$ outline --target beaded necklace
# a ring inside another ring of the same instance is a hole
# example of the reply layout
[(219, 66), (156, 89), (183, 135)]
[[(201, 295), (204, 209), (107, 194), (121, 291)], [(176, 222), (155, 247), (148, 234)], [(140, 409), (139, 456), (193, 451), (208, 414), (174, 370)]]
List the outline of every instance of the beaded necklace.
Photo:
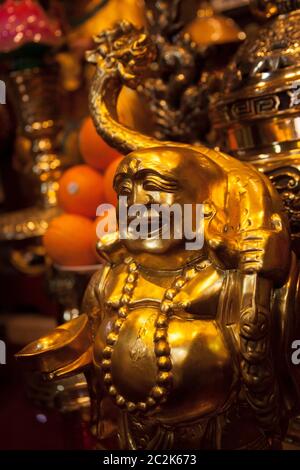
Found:
[(139, 276), (138, 265), (131, 257), (125, 260), (127, 267), (127, 276), (123, 288), (117, 317), (113, 325), (112, 330), (107, 336), (101, 364), (104, 375), (104, 382), (108, 390), (109, 394), (120, 408), (125, 409), (131, 413), (138, 412), (147, 412), (149, 409), (154, 408), (165, 402), (172, 386), (172, 363), (170, 355), (170, 347), (168, 341), (168, 331), (169, 321), (174, 311), (174, 300), (181, 290), (194, 276), (196, 271), (202, 271), (212, 264), (208, 261), (198, 263), (192, 268), (190, 267), (183, 270), (181, 275), (178, 275), (172, 283), (171, 287), (167, 288), (160, 304), (160, 309), (155, 323), (154, 346), (157, 368), (157, 374), (156, 383), (152, 388), (148, 396), (145, 400), (136, 403), (126, 400), (118, 391), (113, 383), (112, 372), (112, 364), (111, 360), (115, 344), (117, 343), (119, 337), (119, 333), (129, 314), (129, 304), (132, 298)]

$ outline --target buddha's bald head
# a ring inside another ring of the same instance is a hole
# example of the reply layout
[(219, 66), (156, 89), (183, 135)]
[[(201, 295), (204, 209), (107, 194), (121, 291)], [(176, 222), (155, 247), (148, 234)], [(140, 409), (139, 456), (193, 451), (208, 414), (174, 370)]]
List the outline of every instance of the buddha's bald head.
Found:
[(222, 171), (214, 162), (205, 155), (188, 148), (182, 148), (174, 146), (175, 147), (159, 147), (141, 150), (132, 153), (123, 160), (119, 166), (115, 175), (114, 186), (119, 195), (122, 188), (120, 184), (126, 180), (142, 179), (150, 175), (156, 178), (158, 185), (157, 189), (153, 186), (154, 190), (158, 190), (170, 189), (175, 192), (176, 190), (186, 194), (187, 199), (193, 198), (193, 202), (202, 202), (209, 197), (210, 187), (223, 177)]

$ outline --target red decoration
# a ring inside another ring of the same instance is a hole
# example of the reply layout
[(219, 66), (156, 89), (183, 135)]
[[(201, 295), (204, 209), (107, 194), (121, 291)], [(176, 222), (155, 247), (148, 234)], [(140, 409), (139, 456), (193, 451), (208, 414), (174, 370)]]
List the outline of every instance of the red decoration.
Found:
[(57, 21), (49, 17), (42, 7), (38, 3), (33, 0), (6, 0), (0, 7), (0, 52), (9, 52), (29, 43), (40, 43), (53, 46), (59, 44), (62, 36), (62, 31)]

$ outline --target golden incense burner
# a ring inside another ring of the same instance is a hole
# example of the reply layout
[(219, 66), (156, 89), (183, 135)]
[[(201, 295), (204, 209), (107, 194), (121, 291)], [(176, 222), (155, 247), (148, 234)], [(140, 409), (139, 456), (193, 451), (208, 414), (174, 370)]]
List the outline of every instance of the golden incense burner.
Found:
[(300, 14), (300, 2), (281, 0), (268, 1), (258, 0), (253, 2), (256, 13), (271, 19), (260, 28), (258, 35), (248, 38), (240, 48), (225, 73), (221, 91), (212, 104), (211, 113), (213, 124), (218, 136), (217, 143), (224, 150), (239, 159), (251, 163), (268, 176), (281, 195), (290, 220), (294, 250), (300, 255), (300, 218), (299, 201), (300, 163), (299, 146), (300, 132), (299, 128), (300, 82), (300, 32), (299, 28)]
[(118, 95), (123, 85), (136, 88), (147, 73), (149, 63), (155, 59), (156, 49), (149, 37), (124, 21), (114, 29), (97, 36), (97, 49), (89, 54), (89, 61), (96, 64), (96, 72), (90, 95), (91, 112), (98, 130), (105, 139), (126, 155), (116, 173), (114, 185), (119, 196), (126, 195), (131, 204), (204, 204), (204, 246), (196, 251), (186, 250), (184, 237), (152, 240), (120, 239), (117, 232), (106, 236), (98, 242), (98, 250), (108, 262), (93, 276), (84, 298), (82, 313), (78, 318), (57, 328), (53, 333), (24, 348), (16, 357), (32, 368), (40, 371), (46, 379), (51, 380), (85, 371), (90, 388), (93, 413), (92, 418), (99, 448), (144, 449), (259, 449), (278, 448), (285, 433), (289, 417), (298, 412), (299, 370), (291, 362), (291, 344), (300, 332), (299, 317), (297, 309), (299, 271), (295, 256), (291, 252), (288, 225), (279, 197), (268, 180), (253, 168), (231, 157), (205, 147), (158, 141), (122, 126), (115, 119)]

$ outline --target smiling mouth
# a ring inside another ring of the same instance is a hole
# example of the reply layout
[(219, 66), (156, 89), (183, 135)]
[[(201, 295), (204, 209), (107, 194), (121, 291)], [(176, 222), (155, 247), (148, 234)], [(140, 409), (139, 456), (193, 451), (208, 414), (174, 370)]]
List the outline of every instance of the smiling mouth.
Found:
[(151, 238), (162, 238), (163, 235), (167, 233), (169, 233), (169, 223), (162, 224), (162, 221), (160, 220), (157, 222), (159, 223), (158, 228), (156, 228), (151, 231), (151, 223), (150, 226), (148, 229), (148, 237)]
[[(133, 221), (138, 219), (140, 223), (140, 232), (141, 236), (139, 238), (147, 240), (148, 239), (160, 239), (164, 237), (164, 235), (169, 235), (166, 237), (170, 239), (171, 227), (174, 222), (174, 217), (172, 212), (167, 222), (161, 213), (157, 214), (157, 213), (153, 214), (150, 209), (148, 212), (140, 217), (132, 217), (128, 218), (128, 231), (129, 237), (134, 234), (136, 234), (136, 227), (133, 228), (130, 224)], [(145, 233), (143, 233), (143, 228), (144, 230)]]

